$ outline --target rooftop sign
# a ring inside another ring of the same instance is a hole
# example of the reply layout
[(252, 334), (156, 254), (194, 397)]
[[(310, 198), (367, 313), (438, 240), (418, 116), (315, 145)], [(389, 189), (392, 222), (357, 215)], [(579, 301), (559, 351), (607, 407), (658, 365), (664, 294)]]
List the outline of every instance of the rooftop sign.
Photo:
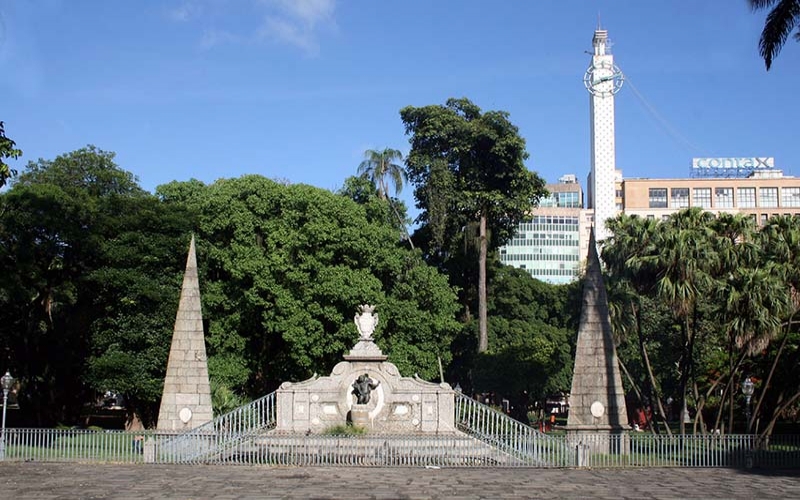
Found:
[(692, 169), (740, 169), (744, 170), (765, 169), (774, 169), (774, 157), (752, 157), (750, 158), (692, 158)]

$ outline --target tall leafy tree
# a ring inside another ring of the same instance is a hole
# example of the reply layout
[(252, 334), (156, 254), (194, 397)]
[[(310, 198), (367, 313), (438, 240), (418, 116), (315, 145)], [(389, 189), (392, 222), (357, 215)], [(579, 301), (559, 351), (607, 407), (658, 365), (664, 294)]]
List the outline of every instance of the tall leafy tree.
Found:
[(84, 373), (84, 362), (91, 349), (90, 333), (94, 322), (101, 313), (96, 306), (95, 298), (100, 291), (90, 276), (102, 260), (102, 244), (111, 236), (107, 231), (115, 226), (114, 201), (120, 198), (141, 198), (147, 194), (137, 186), (134, 176), (115, 165), (112, 153), (88, 147), (56, 158), (29, 163), (26, 170), (16, 178), (10, 190), (2, 195), (3, 208), (0, 212), (0, 313), (0, 340), (3, 350), (12, 358), (24, 389), (21, 394), (28, 420), (35, 425), (48, 425), (58, 422), (74, 422), (80, 413), (82, 402), (91, 399), (93, 389), (80, 374)]
[(98, 313), (90, 328), (91, 338), (84, 378), (89, 386), (101, 393), (108, 390), (124, 395), (130, 424), (148, 427), (156, 422), (171, 340), (190, 235), (193, 228), (195, 215), (182, 206), (162, 202), (157, 197), (148, 195), (143, 197), (117, 197), (109, 205), (109, 210), (114, 216), (109, 225), (96, 229), (103, 235), (96, 264), (86, 277), (87, 285), (92, 288), (94, 310)]
[[(479, 240), (477, 289), (479, 318), (478, 351), (483, 352), (488, 349), (487, 297), (486, 292), (486, 266), (488, 251), (504, 244), (511, 238), (519, 222), (546, 192), (544, 181), (525, 167), (524, 161), (528, 156), (523, 139), (504, 111), (482, 111), (468, 99), (448, 99), (445, 105), (402, 108), (400, 114), (411, 143), (411, 150), (406, 161), (409, 179), (415, 185), (415, 199), (421, 212), (417, 220), (425, 225), (431, 241), (430, 251), (439, 259), (447, 260), (461, 242), (460, 233), (469, 223), (477, 223)], [(490, 228), (493, 239), (488, 238)]]
[[(695, 347), (698, 341), (698, 325), (697, 306), (703, 290), (708, 290), (710, 279), (708, 270), (712, 263), (713, 255), (710, 251), (710, 239), (713, 232), (709, 226), (714, 214), (695, 208), (679, 212), (668, 219), (665, 230), (657, 242), (661, 252), (655, 256), (655, 263), (659, 270), (656, 286), (658, 296), (669, 304), (680, 324), (681, 330), (680, 397), (683, 409), (687, 407), (686, 401), (689, 385), (693, 376)], [(680, 432), (685, 434), (685, 419), (680, 418)]]
[[(765, 63), (767, 71), (771, 68), (773, 61), (778, 55), (789, 36), (796, 27), (800, 27), (800, 0), (748, 0), (750, 7), (756, 11), (770, 9), (759, 42), (759, 52)], [(794, 39), (800, 42), (800, 29), (793, 34)]]
[[(209, 318), (209, 372), (234, 389), (244, 389), (254, 395), (272, 389), (285, 380), (297, 380), (329, 371), (358, 338), (351, 320), (359, 303), (377, 304), (381, 320), (376, 336), (377, 342), (405, 374), (417, 373), (431, 379), (438, 375), (437, 356), (449, 363), (449, 345), (459, 326), (455, 319), (457, 298), (441, 273), (425, 264), (419, 255), (397, 245), (399, 233), (383, 216), (369, 217), (368, 207), (342, 196), (306, 185), (282, 185), (258, 175), (217, 181), (190, 198), (199, 216), (197, 244), (202, 257), (201, 281), (205, 313)], [(168, 192), (179, 193), (186, 191), (173, 184)]]

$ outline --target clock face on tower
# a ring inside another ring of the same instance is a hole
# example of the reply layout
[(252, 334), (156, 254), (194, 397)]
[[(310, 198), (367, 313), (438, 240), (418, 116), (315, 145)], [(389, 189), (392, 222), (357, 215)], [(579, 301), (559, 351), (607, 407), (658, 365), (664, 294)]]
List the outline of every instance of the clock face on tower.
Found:
[(587, 89), (592, 95), (605, 96), (615, 94), (619, 91), (623, 84), (624, 80), (624, 76), (618, 67), (612, 63), (604, 61), (597, 64), (594, 64), (587, 69), (583, 79)]

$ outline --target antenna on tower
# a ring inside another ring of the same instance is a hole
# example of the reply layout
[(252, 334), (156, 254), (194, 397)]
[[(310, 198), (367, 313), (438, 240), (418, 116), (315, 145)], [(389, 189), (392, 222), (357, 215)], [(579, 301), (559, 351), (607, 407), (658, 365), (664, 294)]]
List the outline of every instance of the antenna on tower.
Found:
[(600, 13), (598, 10), (597, 19), (597, 30), (601, 30), (602, 29), (601, 24), (601, 20)]

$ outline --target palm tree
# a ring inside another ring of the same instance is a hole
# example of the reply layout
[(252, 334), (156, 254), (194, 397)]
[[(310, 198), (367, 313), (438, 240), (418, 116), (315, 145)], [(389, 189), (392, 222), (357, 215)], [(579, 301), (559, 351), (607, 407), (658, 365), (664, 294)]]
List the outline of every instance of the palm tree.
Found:
[[(747, 317), (746, 307), (760, 308), (758, 303), (742, 304), (742, 300), (747, 300), (747, 294), (741, 294), (741, 287), (745, 284), (753, 285), (754, 275), (750, 273), (761, 262), (760, 247), (755, 241), (756, 230), (754, 219), (744, 214), (736, 214), (722, 213), (710, 224), (717, 237), (712, 240), (713, 253), (718, 257), (715, 262), (717, 266), (712, 273), (716, 279), (714, 289), (720, 317), (727, 339), (728, 368), (727, 377), (719, 377), (706, 391), (706, 401), (723, 379), (727, 378), (720, 399), (720, 404), (713, 428), (719, 428), (725, 406), (724, 401), (728, 400), (729, 417), (728, 428), (732, 429), (734, 401), (736, 394), (734, 383), (736, 374), (744, 360), (744, 356), (737, 354), (737, 345), (754, 323), (755, 318)], [(757, 290), (753, 290), (757, 294), (754, 298), (759, 299)], [(742, 275), (746, 269), (748, 275)]]
[[(778, 55), (786, 40), (796, 26), (800, 26), (800, 0), (748, 0), (751, 8), (755, 11), (771, 9), (766, 19), (759, 43), (759, 52), (765, 62), (766, 69), (769, 70), (774, 59)], [(800, 41), (800, 29), (794, 35), (795, 40)]]
[(396, 194), (400, 192), (406, 179), (406, 172), (402, 166), (394, 162), (403, 160), (403, 156), (401, 152), (390, 148), (386, 148), (381, 151), (369, 149), (365, 151), (365, 158), (358, 167), (358, 173), (372, 182), (378, 190), (379, 196), (382, 200), (388, 199), (388, 189), (386, 179), (388, 176), (393, 182)]
[[(781, 327), (783, 336), (776, 351), (768, 373), (761, 386), (761, 390), (754, 406), (753, 416), (758, 415), (766, 394), (771, 387), (781, 356), (784, 352), (791, 333), (796, 332), (797, 314), (800, 310), (800, 252), (800, 231), (797, 216), (781, 216), (771, 218), (758, 234), (764, 251), (764, 259), (772, 265), (772, 269), (777, 270), (783, 285), (780, 290), (776, 291), (782, 305), (786, 307)], [(761, 436), (766, 436), (770, 434), (779, 416), (799, 395), (795, 394), (784, 401), (784, 398), (778, 397), (779, 404), (773, 409), (773, 413)]]
[(411, 248), (415, 248), (406, 228), (406, 223), (402, 218), (396, 208), (393, 201), (388, 195), (387, 176), (391, 179), (396, 193), (400, 192), (407, 177), (405, 169), (394, 161), (403, 161), (403, 156), (400, 151), (389, 148), (385, 148), (381, 151), (369, 149), (365, 151), (365, 158), (358, 167), (358, 174), (367, 179), (375, 185), (381, 200), (388, 201), (398, 221)]
[[(612, 235), (603, 246), (602, 256), (611, 277), (610, 286), (609, 305), (613, 323), (619, 333), (623, 334), (632, 329), (636, 332), (643, 363), (647, 373), (646, 392), (656, 416), (662, 421), (667, 432), (671, 434), (648, 353), (647, 344), (642, 326), (642, 297), (652, 294), (652, 285), (655, 280), (653, 270), (643, 264), (642, 258), (656, 253), (658, 249), (655, 242), (658, 234), (660, 221), (621, 214), (617, 217), (606, 222)], [(659, 433), (659, 427), (654, 427), (655, 432)]]
[[(685, 411), (689, 383), (694, 375), (694, 358), (696, 341), (697, 309), (698, 301), (711, 282), (708, 270), (714, 267), (714, 254), (711, 250), (711, 242), (715, 232), (710, 227), (715, 215), (698, 208), (690, 208), (674, 214), (662, 225), (663, 230), (658, 233), (655, 243), (660, 252), (641, 258), (643, 264), (656, 271), (655, 293), (670, 306), (674, 316), (680, 325), (682, 350), (679, 365), (680, 376), (679, 385), (681, 408)], [(680, 417), (680, 433), (685, 434), (685, 424), (684, 415)]]

